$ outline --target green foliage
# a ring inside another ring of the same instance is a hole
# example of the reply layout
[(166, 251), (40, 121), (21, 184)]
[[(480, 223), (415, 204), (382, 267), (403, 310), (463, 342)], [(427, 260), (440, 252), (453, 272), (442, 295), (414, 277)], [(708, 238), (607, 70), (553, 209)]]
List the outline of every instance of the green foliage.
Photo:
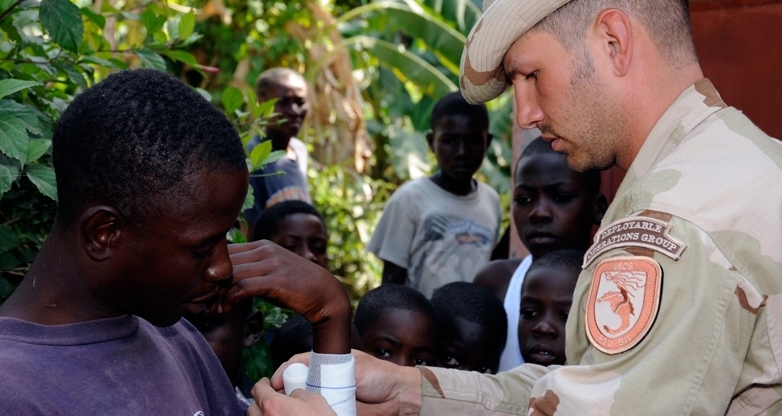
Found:
[[(96, 5), (80, 8), (70, 0), (43, 0), (39, 2), (0, 0), (0, 302), (8, 296), (19, 282), (40, 248), (53, 223), (57, 196), (55, 176), (51, 163), (51, 136), (54, 123), (75, 95), (97, 82), (112, 71), (140, 66), (169, 70), (177, 65), (188, 64), (198, 71), (203, 69), (191, 54), (180, 49), (200, 39), (195, 32), (195, 12), (181, 13), (165, 5), (153, 2), (128, 10), (118, 9), (105, 2), (99, 10)], [(112, 31), (106, 30), (107, 21), (113, 21)]]

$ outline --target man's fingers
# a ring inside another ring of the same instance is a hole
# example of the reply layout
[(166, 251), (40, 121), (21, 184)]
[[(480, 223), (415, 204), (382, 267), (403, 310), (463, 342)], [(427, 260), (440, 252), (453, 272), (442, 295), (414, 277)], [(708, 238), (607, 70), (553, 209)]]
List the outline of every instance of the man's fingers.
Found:
[(228, 249), (229, 255), (232, 255), (251, 250), (259, 246), (262, 241), (256, 241), (254, 242), (242, 243), (228, 244)]
[(286, 362), (281, 365), (275, 372), (271, 380), (271, 385), (274, 389), (279, 390), (283, 388), (283, 380), (282, 375), (285, 370), (289, 366), (294, 363), (301, 363), (305, 365), (309, 366), (311, 355), (309, 352), (305, 353), (298, 354), (294, 356)]

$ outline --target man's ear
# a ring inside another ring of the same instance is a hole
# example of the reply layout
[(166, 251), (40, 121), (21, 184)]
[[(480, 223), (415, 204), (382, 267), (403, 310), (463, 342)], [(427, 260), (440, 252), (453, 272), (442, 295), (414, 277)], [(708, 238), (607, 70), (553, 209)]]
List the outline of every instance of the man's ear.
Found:
[(94, 261), (103, 261), (109, 258), (118, 238), (124, 231), (126, 224), (123, 216), (114, 208), (106, 205), (91, 207), (84, 212), (79, 220), (79, 228), (81, 239), (81, 243), (87, 255)]
[(260, 340), (263, 330), (263, 314), (257, 310), (253, 310), (246, 320), (243, 343), (244, 348), (252, 347), (255, 344)]
[(606, 197), (602, 193), (598, 193), (598, 194), (595, 198), (593, 210), (594, 210), (593, 222), (598, 225), (600, 224), (607, 210), (608, 205)]
[(431, 131), (429, 131), (426, 135), (426, 140), (431, 151), (432, 150), (434, 153), (434, 133)]
[(608, 54), (614, 68), (615, 75), (620, 76), (626, 75), (629, 70), (632, 57), (633, 47), (633, 38), (632, 23), (629, 17), (623, 12), (616, 9), (606, 9), (598, 15), (595, 24), (595, 28), (598, 40), (601, 42), (602, 51)]

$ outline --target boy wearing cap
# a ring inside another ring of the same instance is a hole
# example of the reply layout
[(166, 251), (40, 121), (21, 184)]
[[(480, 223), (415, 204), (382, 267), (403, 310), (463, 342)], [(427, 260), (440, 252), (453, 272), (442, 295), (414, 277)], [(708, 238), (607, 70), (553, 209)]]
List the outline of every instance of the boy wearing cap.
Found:
[(556, 150), (567, 154), (569, 165), (576, 170), (603, 169), (615, 165), (628, 171), (585, 258), (566, 329), (568, 365), (563, 367), (524, 366), (493, 377), (438, 368), (394, 369), (364, 357), (357, 357), (357, 398), (380, 414), (782, 414), (782, 335), (776, 330), (782, 323), (782, 186), (782, 145), (759, 130), (740, 111), (726, 105), (700, 69), (692, 40), (687, 0), (499, 0), (485, 3), (485, 12), (468, 38), (462, 60), (461, 85), (465, 97), (473, 103), (492, 99), (509, 85), (514, 85), (517, 124), (523, 128), (538, 127)]

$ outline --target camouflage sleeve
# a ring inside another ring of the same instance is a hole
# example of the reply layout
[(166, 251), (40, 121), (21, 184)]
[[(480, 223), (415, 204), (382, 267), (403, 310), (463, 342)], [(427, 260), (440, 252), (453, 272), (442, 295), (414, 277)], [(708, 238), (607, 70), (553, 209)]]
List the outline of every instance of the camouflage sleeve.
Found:
[(457, 415), (523, 415), (527, 412), (530, 390), (537, 380), (558, 366), (546, 367), (531, 364), (527, 364), (512, 370), (494, 375), (488, 375), (451, 369), (420, 367), (422, 375), (422, 391), (423, 397), (420, 414), (425, 415), (450, 416)]
[[(626, 415), (725, 414), (733, 397), (752, 381), (763, 380), (763, 373), (775, 373), (767, 366), (775, 364), (762, 315), (765, 298), (755, 284), (738, 272), (704, 231), (683, 219), (668, 217), (672, 239), (686, 247), (678, 257), (646, 246), (624, 246), (600, 252), (582, 273), (574, 294), (574, 300), (567, 326), (567, 353), (569, 365), (552, 369), (525, 365), (511, 372), (490, 376), (436, 369), (424, 370), (422, 415), (487, 414), (573, 415), (598, 414)], [(755, 363), (744, 362), (751, 344), (757, 344), (752, 353), (759, 356)]]

